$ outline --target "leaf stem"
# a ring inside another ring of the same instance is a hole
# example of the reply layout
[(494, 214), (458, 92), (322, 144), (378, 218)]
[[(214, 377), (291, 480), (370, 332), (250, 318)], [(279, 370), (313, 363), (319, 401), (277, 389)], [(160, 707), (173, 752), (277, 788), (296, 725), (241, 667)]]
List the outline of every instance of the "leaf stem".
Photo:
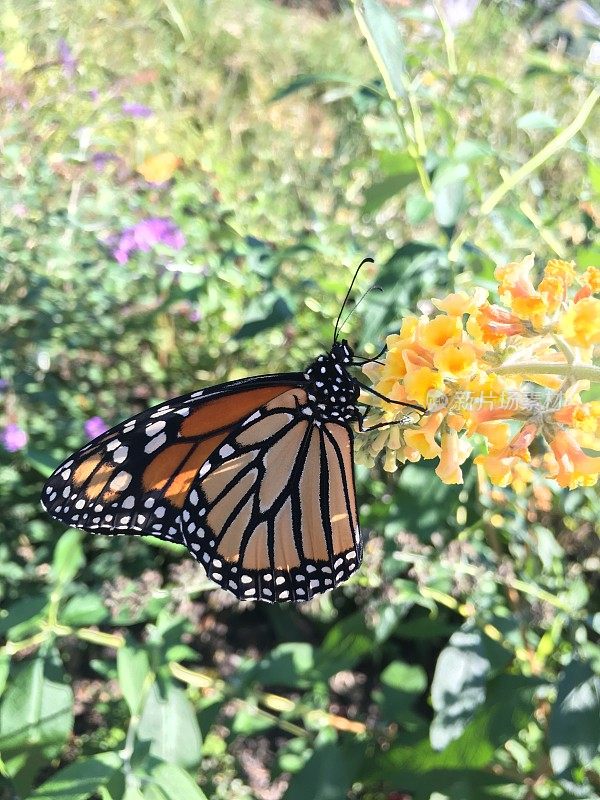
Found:
[(600, 88), (594, 88), (583, 103), (579, 111), (571, 123), (552, 139), (535, 155), (511, 175), (507, 176), (503, 181), (488, 197), (481, 205), (481, 215), (488, 215), (502, 199), (505, 195), (536, 170), (546, 161), (568, 144), (568, 143), (583, 126), (591, 113), (600, 96)]
[(507, 363), (494, 367), (494, 373), (498, 375), (554, 375), (574, 378), (576, 380), (588, 380), (595, 383), (600, 383), (600, 367), (589, 365), (546, 362), (537, 362), (521, 362)]

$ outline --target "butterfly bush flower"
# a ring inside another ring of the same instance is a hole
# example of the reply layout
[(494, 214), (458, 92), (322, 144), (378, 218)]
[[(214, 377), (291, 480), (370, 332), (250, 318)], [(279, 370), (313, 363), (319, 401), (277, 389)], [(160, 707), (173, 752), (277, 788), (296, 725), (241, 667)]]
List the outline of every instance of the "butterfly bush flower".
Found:
[(444, 483), (463, 483), (461, 467), (474, 450), (476, 467), (496, 485), (522, 487), (534, 479), (534, 464), (562, 487), (594, 486), (600, 473), (600, 400), (583, 401), (581, 394), (600, 381), (600, 367), (594, 363), (600, 344), (600, 268), (592, 267), (578, 272), (574, 263), (556, 259), (548, 262), (539, 281), (534, 279), (532, 254), (520, 261), (496, 268), (500, 303), (490, 302), (487, 291), (479, 288), (470, 294), (460, 291), (432, 301), (438, 314), (405, 318), (399, 334), (388, 336), (385, 363), (372, 363), (363, 368), (377, 391), (392, 399), (423, 405), (427, 411), (418, 419), (402, 416), (397, 407), (380, 400), (365, 426), (401, 420), (401, 424), (369, 433), (359, 444), (360, 459), (370, 465), (381, 451), (385, 454), (384, 468), (393, 472), (399, 463), (438, 458), (436, 473)]
[(174, 250), (182, 249), (185, 245), (186, 241), (183, 234), (173, 221), (167, 218), (147, 218), (130, 227), (126, 228), (120, 235), (116, 246), (113, 250), (113, 254), (116, 260), (123, 265), (134, 251), (149, 252), (156, 244), (162, 244)]
[(108, 430), (108, 427), (103, 419), (99, 416), (93, 416), (84, 423), (84, 430), (85, 434), (88, 439), (94, 439)]
[(136, 102), (126, 102), (122, 104), (121, 109), (124, 114), (136, 118), (148, 118), (154, 114), (153, 110), (147, 106)]
[(9, 423), (3, 430), (0, 435), (0, 440), (5, 450), (12, 453), (16, 452), (22, 449), (27, 445), (28, 439), (28, 434), (15, 423)]

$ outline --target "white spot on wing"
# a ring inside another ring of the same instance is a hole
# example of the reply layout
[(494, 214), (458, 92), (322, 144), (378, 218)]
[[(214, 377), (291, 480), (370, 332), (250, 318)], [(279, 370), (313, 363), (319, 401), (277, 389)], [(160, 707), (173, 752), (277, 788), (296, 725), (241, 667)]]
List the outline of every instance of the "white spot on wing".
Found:
[(148, 454), (153, 452), (163, 445), (166, 441), (166, 434), (163, 432), (154, 438), (150, 440), (144, 449), (144, 452)]

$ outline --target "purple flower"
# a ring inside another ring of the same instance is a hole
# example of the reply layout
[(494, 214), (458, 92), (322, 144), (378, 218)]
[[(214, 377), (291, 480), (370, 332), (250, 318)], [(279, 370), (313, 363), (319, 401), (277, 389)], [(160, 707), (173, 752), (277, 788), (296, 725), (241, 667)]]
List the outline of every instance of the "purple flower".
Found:
[(138, 251), (143, 252), (149, 252), (156, 244), (161, 244), (176, 250), (183, 248), (186, 242), (183, 234), (171, 219), (160, 218), (148, 218), (139, 222), (135, 225), (124, 230), (121, 234), (117, 245), (113, 251), (113, 255), (118, 262), (122, 264), (127, 262), (132, 252)]
[(97, 171), (101, 171), (110, 161), (117, 161), (120, 159), (116, 154), (104, 151), (97, 151), (91, 155), (89, 160)]
[(28, 440), (28, 434), (15, 423), (9, 423), (4, 429), (0, 435), (0, 440), (4, 448), (9, 452), (13, 453), (24, 448), (27, 444)]
[(8, 380), (4, 379), (0, 379), (0, 392), (4, 392), (8, 388), (10, 384)]
[(62, 65), (64, 73), (67, 77), (72, 79), (75, 75), (77, 70), (77, 61), (74, 56), (72, 51), (65, 39), (61, 38), (58, 43), (58, 58)]
[(88, 439), (94, 439), (108, 430), (108, 427), (104, 421), (100, 416), (93, 416), (84, 423), (84, 432)]
[(153, 115), (154, 112), (148, 107), (142, 104), (134, 102), (126, 102), (122, 104), (122, 112), (127, 115), (138, 118), (147, 118)]

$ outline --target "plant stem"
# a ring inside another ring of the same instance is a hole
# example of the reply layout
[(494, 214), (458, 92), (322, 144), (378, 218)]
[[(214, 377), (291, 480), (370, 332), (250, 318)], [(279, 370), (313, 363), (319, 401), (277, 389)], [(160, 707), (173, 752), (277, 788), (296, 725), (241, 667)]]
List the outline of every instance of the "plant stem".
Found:
[(494, 373), (498, 375), (528, 375), (553, 375), (570, 377), (576, 380), (588, 380), (595, 383), (600, 383), (600, 367), (590, 365), (572, 364), (547, 362), (515, 362), (494, 367)]
[(488, 197), (481, 205), (481, 215), (488, 215), (509, 191), (535, 171), (546, 161), (554, 155), (568, 143), (582, 127), (591, 113), (600, 96), (600, 88), (594, 88), (582, 105), (578, 113), (570, 124), (551, 140), (534, 156), (515, 172), (507, 177)]
[(454, 33), (449, 23), (446, 15), (438, 0), (434, 0), (433, 4), (442, 28), (447, 55), (449, 71), (451, 75), (456, 76), (458, 72), (455, 47), (455, 40)]

